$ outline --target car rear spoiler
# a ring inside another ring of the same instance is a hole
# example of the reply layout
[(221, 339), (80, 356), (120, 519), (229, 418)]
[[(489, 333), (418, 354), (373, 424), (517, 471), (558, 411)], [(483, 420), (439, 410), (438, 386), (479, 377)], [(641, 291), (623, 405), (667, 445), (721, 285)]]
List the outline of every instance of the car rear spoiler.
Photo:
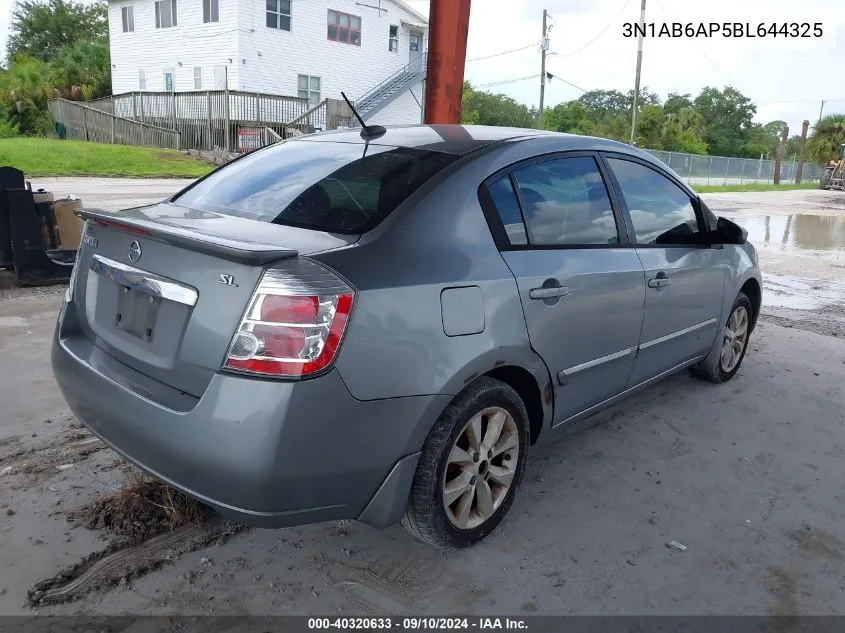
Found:
[(145, 236), (185, 249), (248, 265), (264, 265), (278, 260), (298, 256), (298, 250), (281, 247), (276, 244), (231, 238), (209, 232), (200, 219), (196, 221), (197, 227), (186, 228), (165, 223), (99, 210), (82, 210), (77, 212), (83, 219), (124, 231), (131, 234)]

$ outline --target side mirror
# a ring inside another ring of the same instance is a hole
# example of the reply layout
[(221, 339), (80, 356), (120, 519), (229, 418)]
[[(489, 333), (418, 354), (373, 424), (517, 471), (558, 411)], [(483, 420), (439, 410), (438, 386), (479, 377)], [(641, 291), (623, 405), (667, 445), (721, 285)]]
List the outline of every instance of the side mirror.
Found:
[(717, 221), (717, 226), (716, 230), (712, 232), (712, 242), (718, 244), (745, 244), (747, 241), (747, 231), (737, 224), (723, 217), (719, 217)]

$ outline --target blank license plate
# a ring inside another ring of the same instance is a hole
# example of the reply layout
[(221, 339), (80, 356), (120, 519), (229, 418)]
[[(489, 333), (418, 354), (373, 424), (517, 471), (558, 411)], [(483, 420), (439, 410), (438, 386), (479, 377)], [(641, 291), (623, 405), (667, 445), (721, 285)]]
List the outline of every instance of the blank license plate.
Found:
[(147, 294), (135, 291), (125, 286), (121, 286), (118, 291), (118, 301), (116, 319), (118, 328), (134, 336), (146, 341), (152, 340), (161, 299)]

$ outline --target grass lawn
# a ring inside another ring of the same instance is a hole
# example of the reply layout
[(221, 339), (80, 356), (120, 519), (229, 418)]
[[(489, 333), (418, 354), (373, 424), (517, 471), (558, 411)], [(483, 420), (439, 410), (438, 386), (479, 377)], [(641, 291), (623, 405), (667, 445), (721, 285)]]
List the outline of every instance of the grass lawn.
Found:
[(112, 176), (135, 177), (199, 177), (209, 172), (214, 166), (179, 151), (94, 143), (81, 141), (23, 137), (0, 139), (0, 165), (11, 166), (23, 170), (25, 178), (52, 176)]
[(818, 189), (818, 183), (802, 183), (797, 185), (792, 183), (778, 185), (768, 184), (701, 185), (690, 185), (698, 193), (740, 192), (755, 192), (778, 191), (805, 189)]

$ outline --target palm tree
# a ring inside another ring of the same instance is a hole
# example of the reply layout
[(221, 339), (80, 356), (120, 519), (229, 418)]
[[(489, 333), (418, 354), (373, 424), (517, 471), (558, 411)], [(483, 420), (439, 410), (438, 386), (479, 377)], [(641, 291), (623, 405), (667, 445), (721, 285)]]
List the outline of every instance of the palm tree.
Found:
[(824, 117), (814, 128), (812, 137), (808, 140), (807, 149), (809, 156), (821, 165), (825, 164), (829, 161), (838, 159), (841, 154), (839, 147), (845, 143), (845, 114), (835, 114)]

